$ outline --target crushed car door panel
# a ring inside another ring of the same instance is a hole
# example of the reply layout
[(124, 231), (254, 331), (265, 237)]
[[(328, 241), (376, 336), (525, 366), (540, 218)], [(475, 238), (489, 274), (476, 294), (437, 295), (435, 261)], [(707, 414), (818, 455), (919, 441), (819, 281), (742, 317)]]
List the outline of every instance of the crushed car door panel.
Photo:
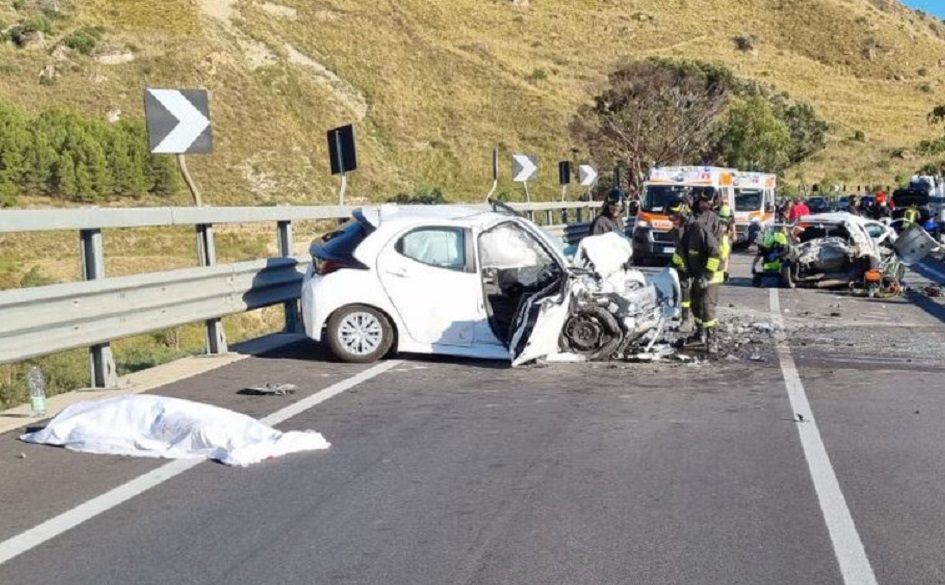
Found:
[(481, 288), (489, 324), (496, 338), (507, 344), (512, 340), (516, 319), (525, 303), (535, 294), (560, 283), (566, 273), (565, 267), (530, 233), (516, 223), (510, 221), (498, 225), (480, 234), (478, 246), (481, 269)]

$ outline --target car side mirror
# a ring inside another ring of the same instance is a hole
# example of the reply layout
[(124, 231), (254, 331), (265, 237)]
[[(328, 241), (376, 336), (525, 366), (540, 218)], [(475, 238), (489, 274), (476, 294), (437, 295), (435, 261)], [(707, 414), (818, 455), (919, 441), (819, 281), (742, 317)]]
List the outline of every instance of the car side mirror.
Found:
[(775, 206), (771, 204), (767, 204), (765, 207), (766, 214), (767, 213), (773, 213), (775, 210)]

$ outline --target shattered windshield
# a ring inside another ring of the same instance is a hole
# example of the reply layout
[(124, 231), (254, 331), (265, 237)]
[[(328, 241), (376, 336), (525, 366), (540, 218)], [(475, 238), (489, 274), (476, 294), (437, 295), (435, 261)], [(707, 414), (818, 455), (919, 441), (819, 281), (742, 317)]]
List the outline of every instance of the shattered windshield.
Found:
[(735, 211), (745, 212), (748, 211), (756, 211), (761, 210), (763, 198), (763, 192), (759, 189), (737, 189), (735, 197)]

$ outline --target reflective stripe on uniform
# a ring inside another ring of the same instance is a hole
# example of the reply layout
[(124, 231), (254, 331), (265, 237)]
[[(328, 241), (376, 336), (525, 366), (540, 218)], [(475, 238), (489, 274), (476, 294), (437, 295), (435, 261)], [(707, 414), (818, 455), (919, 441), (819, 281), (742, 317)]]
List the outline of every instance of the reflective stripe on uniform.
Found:
[(766, 263), (763, 266), (763, 270), (767, 272), (773, 272), (780, 271), (781, 267), (781, 261)]
[(720, 246), (720, 252), (723, 259), (729, 257), (731, 250), (731, 245), (729, 236), (726, 234), (724, 234)]
[(711, 272), (715, 272), (719, 270), (721, 263), (720, 259), (716, 258), (709, 258), (706, 264), (706, 269)]
[(683, 301), (680, 303), (680, 307), (684, 309), (690, 309), (691, 307), (691, 301)]
[(672, 257), (672, 262), (674, 265), (683, 266), (684, 262), (683, 263), (683, 259), (679, 254), (675, 253), (674, 253)]
[(724, 272), (720, 271), (712, 272), (709, 281), (710, 284), (717, 284), (724, 283)]
[(705, 321), (702, 326), (707, 329), (710, 328), (714, 328), (718, 326), (718, 321), (717, 319), (713, 319), (709, 321)]

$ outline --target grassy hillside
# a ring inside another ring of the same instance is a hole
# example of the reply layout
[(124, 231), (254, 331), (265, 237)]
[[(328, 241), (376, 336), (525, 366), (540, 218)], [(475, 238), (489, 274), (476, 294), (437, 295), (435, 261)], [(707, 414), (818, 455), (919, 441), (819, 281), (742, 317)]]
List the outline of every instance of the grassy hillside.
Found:
[[(832, 125), (829, 148), (819, 158), (788, 174), (791, 180), (838, 176), (850, 183), (890, 182), (897, 173), (911, 170), (923, 161), (907, 153), (904, 159), (893, 155), (937, 133), (925, 124), (925, 114), (944, 97), (945, 70), (945, 24), (907, 9), (891, 0), (403, 0), (72, 0), (1, 0), (0, 23), (13, 24), (52, 4), (63, 8), (43, 46), (0, 45), (0, 96), (34, 112), (53, 104), (69, 104), (95, 116), (141, 117), (144, 86), (205, 87), (211, 90), (216, 153), (191, 159), (192, 169), (211, 203), (328, 203), (336, 186), (327, 173), (325, 129), (354, 120), (357, 127), (361, 168), (351, 178), (350, 196), (367, 201), (425, 185), (442, 187), (452, 199), (478, 199), (488, 185), (490, 148), (537, 153), (546, 166), (535, 192), (541, 197), (555, 194), (553, 162), (572, 153), (565, 126), (569, 116), (593, 94), (617, 59), (661, 55), (723, 61), (743, 77), (757, 79), (811, 102)], [(103, 26), (104, 36), (89, 56), (60, 45), (76, 29)], [(734, 37), (753, 37), (756, 51), (738, 51)], [(52, 65), (56, 79), (40, 81), (40, 73)], [(174, 202), (188, 203), (183, 193)]]

